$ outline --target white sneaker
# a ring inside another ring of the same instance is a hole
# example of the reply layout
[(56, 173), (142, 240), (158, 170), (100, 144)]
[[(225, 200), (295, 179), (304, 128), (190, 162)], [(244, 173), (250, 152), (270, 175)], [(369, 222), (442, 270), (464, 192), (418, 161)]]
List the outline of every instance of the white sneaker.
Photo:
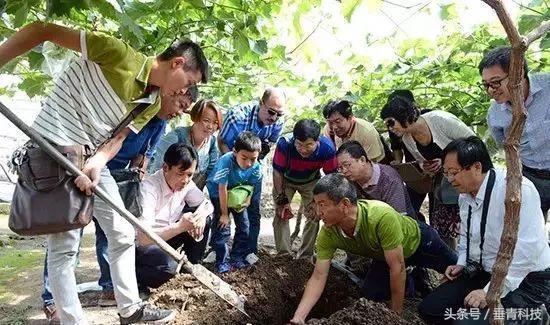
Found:
[(216, 260), (216, 253), (215, 251), (211, 251), (207, 256), (207, 257), (202, 260), (203, 263), (214, 263)]
[(259, 257), (255, 254), (253, 253), (251, 253), (247, 255), (245, 259), (250, 265), (252, 265), (259, 261)]

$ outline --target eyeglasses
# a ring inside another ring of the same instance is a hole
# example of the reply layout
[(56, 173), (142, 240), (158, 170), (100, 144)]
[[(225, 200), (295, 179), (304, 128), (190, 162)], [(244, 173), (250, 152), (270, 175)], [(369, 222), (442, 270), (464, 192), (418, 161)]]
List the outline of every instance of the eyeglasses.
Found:
[(391, 118), (389, 118), (384, 122), (387, 128), (391, 128), (394, 127), (396, 122), (395, 119)]
[(351, 167), (351, 162), (348, 162), (344, 163), (340, 163), (337, 169), (339, 171), (337, 172), (343, 173), (344, 171), (348, 171)]
[(443, 173), (444, 177), (446, 177), (448, 179), (452, 177), (453, 179), (460, 173), (464, 170), (466, 169), (462, 168), (461, 169), (453, 170), (449, 170), (445, 171), (444, 169)]
[(285, 115), (284, 114), (284, 113), (277, 111), (276, 110), (272, 108), (266, 107), (268, 112), (271, 116), (277, 116), (277, 118), (279, 118)]
[(501, 85), (502, 81), (503, 81), (508, 78), (508, 75), (500, 79), (487, 82), (486, 81), (482, 81), (481, 84), (485, 89), (485, 90), (489, 90), (489, 88), (493, 89), (494, 90), (498, 89)]

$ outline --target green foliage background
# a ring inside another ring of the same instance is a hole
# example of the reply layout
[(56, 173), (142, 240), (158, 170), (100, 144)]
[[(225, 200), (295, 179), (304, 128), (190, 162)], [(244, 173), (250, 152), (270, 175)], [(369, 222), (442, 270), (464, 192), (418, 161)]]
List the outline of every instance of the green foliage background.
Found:
[[(440, 4), (439, 16), (445, 23), (444, 33), (436, 42), (421, 38), (404, 40), (396, 46), (397, 59), (392, 62), (373, 66), (368, 59), (351, 51), (342, 51), (338, 53), (346, 58), (346, 66), (332, 66), (330, 62), (320, 62), (316, 75), (299, 75), (293, 72), (296, 61), (311, 62), (315, 54), (307, 49), (308, 31), (303, 30), (303, 17), (320, 5), (321, 0), (167, 0), (145, 1), (109, 0), (0, 0), (0, 8), (3, 13), (0, 22), (0, 40), (4, 39), (26, 23), (37, 20), (53, 21), (78, 28), (97, 30), (117, 36), (149, 55), (157, 54), (177, 38), (186, 37), (198, 42), (202, 45), (212, 66), (211, 83), (201, 87), (202, 96), (216, 99), (224, 108), (257, 97), (263, 86), (269, 84), (295, 89), (298, 94), (308, 94), (311, 103), (305, 107), (298, 107), (290, 101), (291, 121), (303, 117), (321, 117), (320, 108), (332, 98), (347, 97), (356, 103), (355, 114), (376, 122), (379, 129), (384, 130), (378, 114), (391, 90), (399, 88), (411, 89), (422, 107), (449, 110), (475, 129), (480, 135), (486, 137), (485, 117), (489, 99), (481, 87), (477, 64), (487, 48), (507, 43), (503, 33), (497, 34), (487, 25), (477, 26), (473, 32), (465, 34), (458, 27), (455, 3)], [(44, 59), (40, 47), (6, 66), (2, 72), (21, 76), (23, 81), (16, 86), (31, 97), (44, 94), (51, 84), (50, 77), (40, 70)], [(522, 8), (518, 24), (520, 33), (525, 34), (543, 21), (550, 19), (550, 0), (534, 0)], [(531, 46), (527, 56), (532, 71), (548, 71), (550, 35)], [(341, 0), (341, 15), (349, 21), (361, 4), (377, 8), (384, 0)], [(343, 87), (343, 81), (334, 71), (343, 69), (351, 79), (351, 87)], [(303, 40), (292, 47), (287, 46), (281, 31), (286, 32), (289, 39)], [(14, 88), (2, 88), (0, 93), (13, 94)]]

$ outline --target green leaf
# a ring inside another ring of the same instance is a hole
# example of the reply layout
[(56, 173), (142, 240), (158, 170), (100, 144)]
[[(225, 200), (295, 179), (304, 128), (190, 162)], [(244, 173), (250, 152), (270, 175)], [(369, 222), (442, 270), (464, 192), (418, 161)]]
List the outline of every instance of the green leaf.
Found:
[(70, 16), (70, 13), (73, 8), (78, 10), (85, 9), (89, 9), (89, 0), (81, 0), (77, 1), (69, 0), (46, 0), (46, 10), (48, 17), (55, 17)]
[(543, 50), (549, 49), (550, 47), (550, 33), (547, 33), (542, 39), (540, 43), (540, 48)]
[(518, 24), (518, 29), (519, 33), (523, 35), (528, 33), (535, 28), (540, 25), (543, 21), (543, 16), (539, 15), (534, 15), (528, 14), (530, 15), (524, 15), (520, 17)]
[(252, 50), (256, 53), (260, 55), (266, 54), (268, 49), (267, 46), (267, 42), (264, 40), (257, 40), (259, 41), (255, 41)]
[(247, 37), (241, 32), (235, 32), (234, 35), (233, 42), (233, 46), (237, 52), (240, 56), (245, 56), (248, 52), (250, 49), (249, 41)]
[[(193, 6), (197, 8), (205, 8), (206, 6), (204, 2), (204, 0), (187, 0), (187, 2), (191, 4)], [(180, 1), (175, 1), (178, 2)]]
[(24, 25), (26, 21), (29, 10), (26, 6), (22, 6), (15, 12), (14, 19), (14, 27), (20, 27)]
[(296, 11), (293, 17), (292, 23), (298, 37), (301, 37), (303, 33), (303, 31), (301, 25), (301, 18), (302, 14), (300, 11)]
[(342, 0), (341, 3), (342, 14), (348, 22), (350, 21), (352, 16), (354, 12), (358, 7), (361, 4), (362, 0)]
[(440, 6), (440, 18), (443, 20), (453, 20), (458, 18), (458, 13), (456, 7), (457, 6), (454, 3), (443, 5)]
[(19, 84), (19, 88), (27, 93), (27, 95), (31, 98), (38, 95), (44, 95), (46, 87), (45, 86), (51, 79), (47, 76), (43, 74), (38, 74), (38, 73), (26, 78)]
[(32, 69), (39, 70), (41, 67), (42, 63), (44, 60), (44, 56), (40, 53), (34, 51), (30, 51), (27, 55), (29, 63), (29, 67)]

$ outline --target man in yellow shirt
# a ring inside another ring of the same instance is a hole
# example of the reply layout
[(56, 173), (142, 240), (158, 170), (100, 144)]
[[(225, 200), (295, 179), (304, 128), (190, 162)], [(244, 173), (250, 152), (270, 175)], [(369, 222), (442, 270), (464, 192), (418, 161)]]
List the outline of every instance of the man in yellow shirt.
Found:
[(350, 140), (356, 140), (362, 145), (366, 152), (369, 160), (376, 162), (381, 162), (385, 157), (384, 146), (378, 132), (373, 125), (373, 124), (363, 119), (355, 117), (353, 114), (351, 103), (345, 100), (333, 100), (326, 105), (323, 109), (323, 115), (327, 122), (323, 134), (331, 138), (338, 149), (343, 142)]

